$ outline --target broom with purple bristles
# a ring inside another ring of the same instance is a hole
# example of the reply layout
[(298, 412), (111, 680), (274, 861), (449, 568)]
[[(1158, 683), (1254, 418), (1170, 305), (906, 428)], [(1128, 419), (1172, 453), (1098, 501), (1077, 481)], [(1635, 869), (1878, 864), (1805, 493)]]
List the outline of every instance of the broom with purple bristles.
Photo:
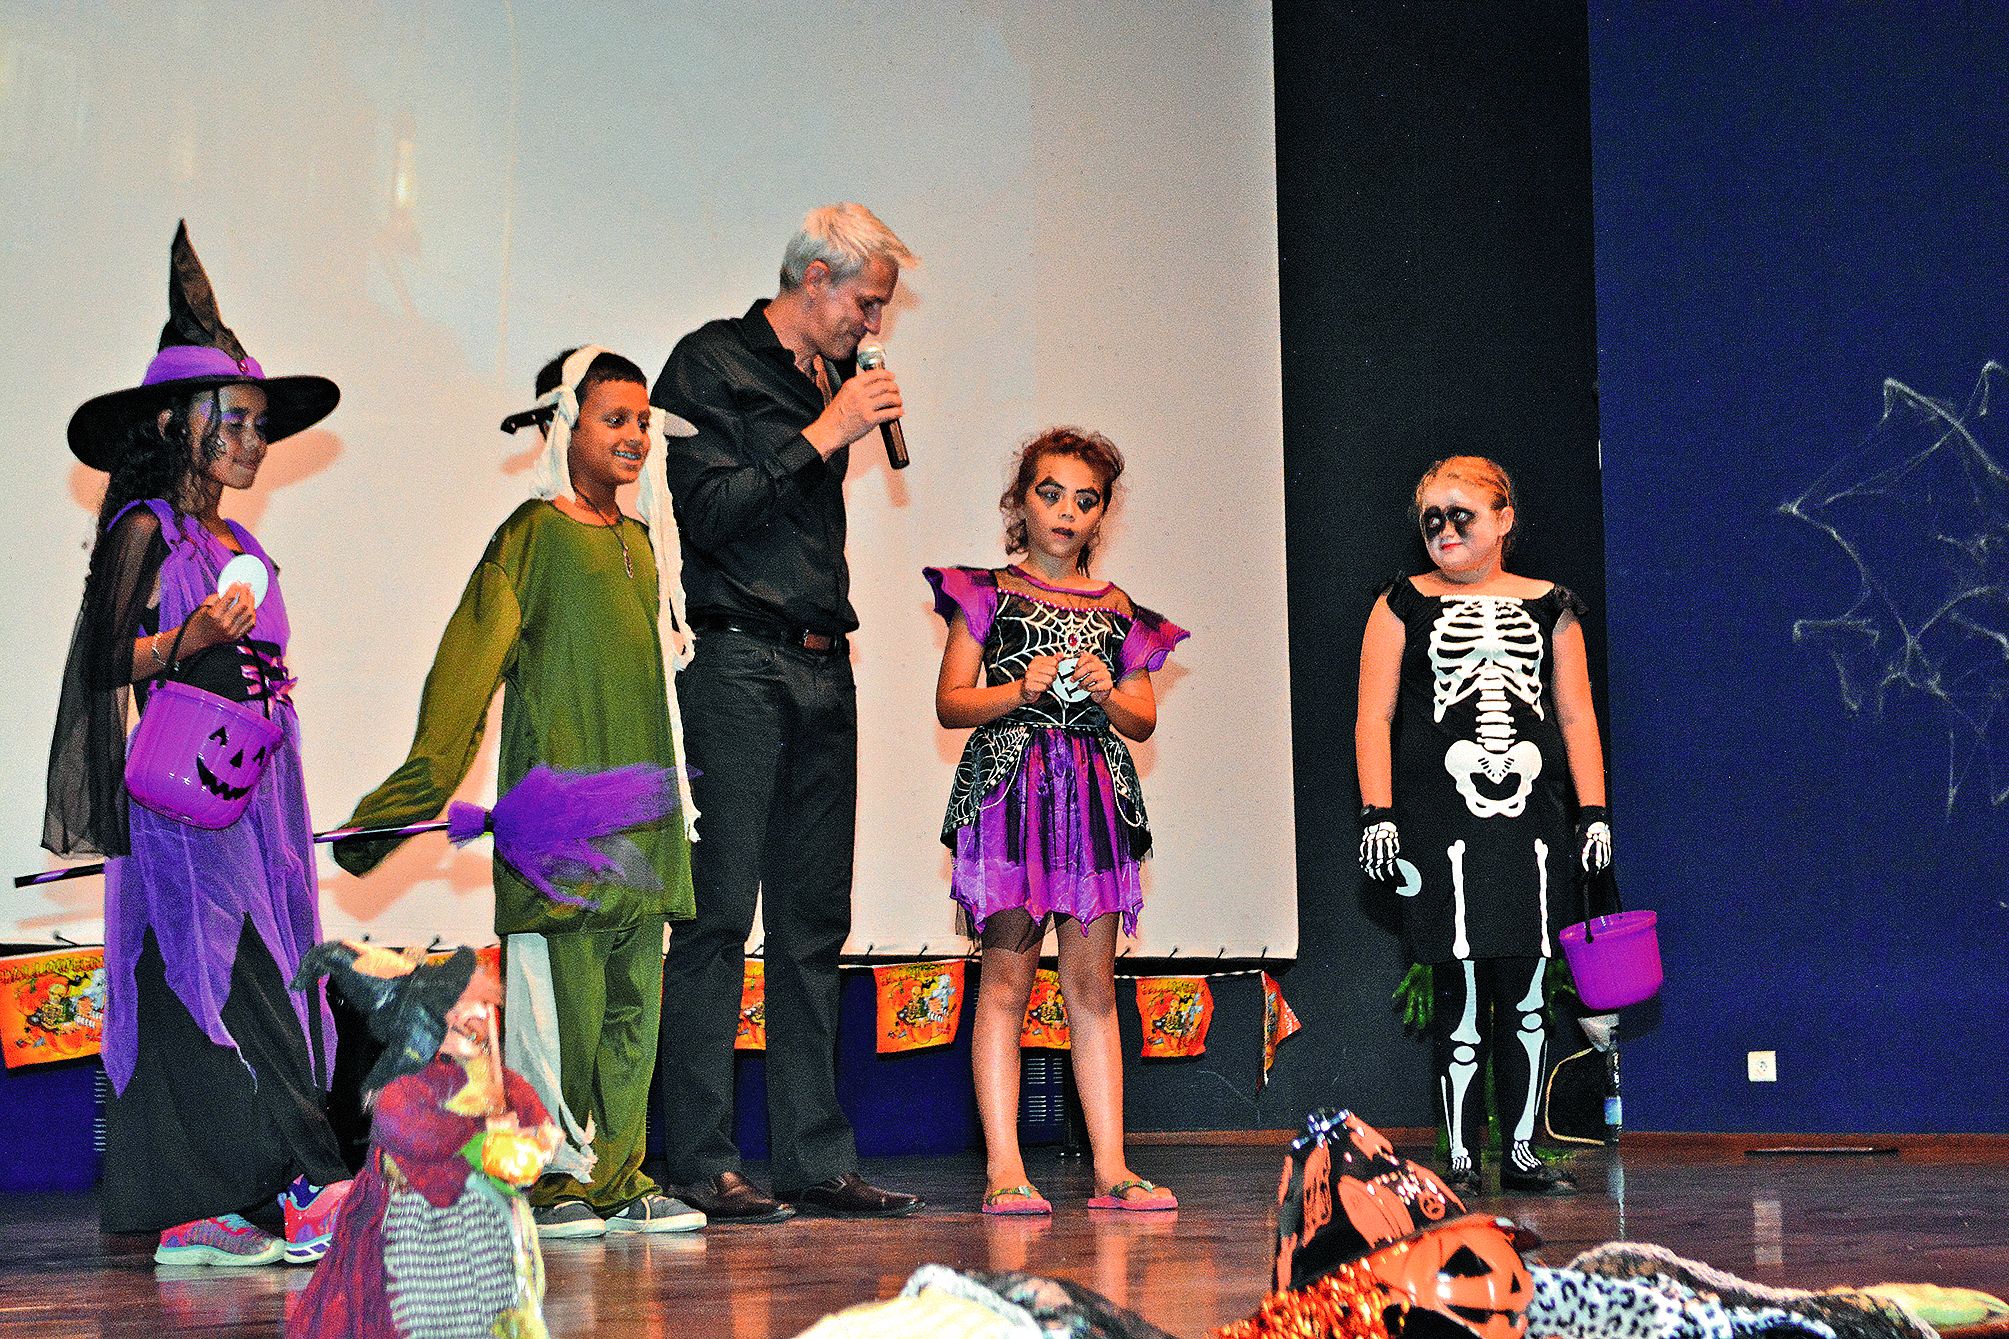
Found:
[[(679, 803), (673, 772), (654, 764), (635, 764), (594, 773), (572, 773), (540, 764), (531, 768), (491, 809), (454, 800), (445, 819), (393, 827), (341, 828), (313, 835), (316, 843), (375, 838), (401, 838), (443, 830), (454, 845), (463, 845), (486, 832), (494, 834), (497, 856), (544, 897), (561, 904), (595, 910), (597, 903), (562, 890), (560, 883), (598, 883), (651, 892), (661, 886), (656, 870), (627, 832), (663, 821)], [(100, 862), (16, 877), (16, 889), (100, 873), (105, 866)]]

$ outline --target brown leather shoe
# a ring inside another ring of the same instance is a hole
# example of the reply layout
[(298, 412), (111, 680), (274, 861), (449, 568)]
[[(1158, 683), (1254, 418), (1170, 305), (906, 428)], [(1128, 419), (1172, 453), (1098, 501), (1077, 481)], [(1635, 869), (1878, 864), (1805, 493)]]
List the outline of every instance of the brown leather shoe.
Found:
[(848, 1217), (896, 1218), (912, 1215), (924, 1207), (925, 1201), (920, 1196), (882, 1189), (867, 1182), (857, 1172), (850, 1172), (781, 1197), (802, 1209), (830, 1215)]
[(779, 1223), (795, 1216), (796, 1210), (764, 1194), (739, 1172), (729, 1170), (701, 1182), (672, 1188), (672, 1194), (702, 1211), (712, 1223), (762, 1224)]

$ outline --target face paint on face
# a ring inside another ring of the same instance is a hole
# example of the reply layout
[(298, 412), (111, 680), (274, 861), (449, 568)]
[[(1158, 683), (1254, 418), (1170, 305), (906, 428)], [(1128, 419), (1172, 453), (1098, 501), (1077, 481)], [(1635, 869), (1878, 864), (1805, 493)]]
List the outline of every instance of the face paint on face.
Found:
[(1433, 563), (1444, 573), (1479, 574), (1500, 564), (1513, 522), (1513, 508), (1497, 506), (1489, 493), (1455, 477), (1430, 485), (1419, 500), (1418, 523), (1428, 553)]
[(193, 458), (201, 475), (228, 488), (245, 489), (252, 487), (269, 446), (268, 396), (262, 387), (248, 383), (225, 386), (197, 398), (190, 406), (187, 420)]
[(1105, 509), (1106, 500), (1099, 474), (1085, 462), (1073, 456), (1053, 454), (1038, 463), (1037, 478), (1023, 501), (1028, 550), (1051, 557), (1063, 565), (1074, 565), (1083, 547), (1094, 539)]
[(1471, 527), (1476, 514), (1468, 508), (1455, 505), (1449, 508), (1431, 507), (1424, 510), (1420, 518), (1421, 528), (1426, 542), (1437, 539), (1448, 524), (1461, 541), (1469, 542)]

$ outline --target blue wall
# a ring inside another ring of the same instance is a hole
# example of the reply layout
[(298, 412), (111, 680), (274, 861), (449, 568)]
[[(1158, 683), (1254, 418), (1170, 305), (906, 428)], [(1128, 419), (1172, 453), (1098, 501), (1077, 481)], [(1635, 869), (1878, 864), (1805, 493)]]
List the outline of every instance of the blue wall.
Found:
[(97, 1061), (85, 1060), (53, 1063), (11, 1070), (0, 1069), (0, 1128), (7, 1132), (0, 1140), (0, 1192), (62, 1192), (87, 1190), (97, 1182), (100, 1160), (95, 1141)]
[[(2009, 361), (2009, 12), (1985, 6), (1777, 6), (1652, 6), (1593, 0), (1591, 38), (1599, 367), (1605, 480), (1616, 827), (1628, 901), (1660, 911), (1668, 986), (1626, 1053), (1629, 1123), (1668, 1130), (1945, 1131), (2009, 1129), (2009, 804), (1996, 801), (2009, 777), (2009, 491), (1988, 464), (2009, 465), (2009, 379), (1996, 375), (1992, 419), (1967, 404), (1989, 360)], [(1968, 443), (1931, 409), (1904, 405), (1880, 428), (1886, 377), (1942, 402), (1974, 435)], [(1747, 1083), (1746, 1050), (1777, 1049), (1780, 1082)], [(1797, 499), (1835, 535), (1780, 509)], [(1925, 621), (1963, 589), (1953, 614)]]

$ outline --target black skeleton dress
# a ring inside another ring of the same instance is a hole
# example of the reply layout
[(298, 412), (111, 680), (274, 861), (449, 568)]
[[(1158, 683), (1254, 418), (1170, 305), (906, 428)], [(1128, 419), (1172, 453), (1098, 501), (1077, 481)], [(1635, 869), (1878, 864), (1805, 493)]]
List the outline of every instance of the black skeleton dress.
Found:
[(1425, 596), (1404, 576), (1386, 590), (1390, 610), (1405, 624), (1405, 640), (1393, 733), (1393, 807), (1400, 837), (1397, 884), (1406, 939), (1417, 962), (1428, 963), (1506, 957), (1553, 957), (1556, 930), (1572, 918), (1574, 861), (1570, 807), (1571, 784), (1553, 689), (1555, 628), (1565, 610), (1581, 619), (1586, 611), (1577, 597), (1560, 585), (1534, 600), (1494, 595)]

